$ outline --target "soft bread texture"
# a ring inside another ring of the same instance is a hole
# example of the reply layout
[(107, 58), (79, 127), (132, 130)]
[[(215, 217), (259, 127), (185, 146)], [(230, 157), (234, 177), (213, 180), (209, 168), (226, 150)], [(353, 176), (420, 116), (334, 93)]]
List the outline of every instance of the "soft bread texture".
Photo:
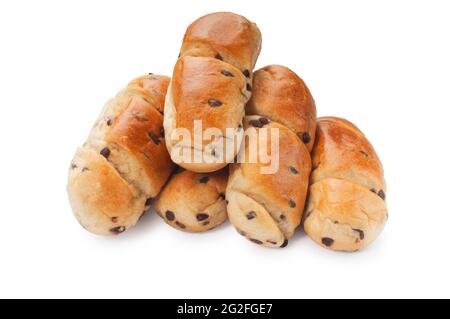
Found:
[(304, 222), (304, 230), (314, 241), (323, 246), (334, 250), (345, 251), (357, 251), (367, 246), (374, 241), (381, 232), (386, 222), (388, 214), (385, 201), (386, 187), (383, 175), (382, 165), (373, 147), (361, 131), (349, 121), (340, 118), (330, 117), (318, 118), (316, 141), (312, 154), (313, 170), (311, 176), (311, 184)]
[(166, 149), (164, 138), (162, 109), (169, 81), (168, 77), (150, 74), (131, 81), (117, 96), (106, 103), (85, 144), (77, 150), (70, 167), (67, 189), (71, 206), (74, 214), (82, 226), (91, 232), (100, 235), (115, 235), (121, 233), (134, 225), (149, 205), (151, 198), (156, 197), (168, 178), (174, 166)]
[[(277, 128), (279, 132), (279, 151), (278, 155), (271, 147), (270, 134), (262, 141), (268, 148), (272, 156), (279, 156), (279, 166), (278, 171), (272, 174), (261, 174), (261, 168), (266, 165), (259, 159), (256, 163), (246, 162), (230, 164), (230, 175), (226, 195), (228, 203), (227, 210), (230, 221), (241, 234), (254, 243), (269, 247), (282, 247), (286, 246), (295, 229), (300, 223), (307, 192), (309, 174), (311, 169), (310, 155), (306, 147), (293, 131), (276, 122), (269, 122), (262, 127), (270, 129)], [(258, 116), (245, 116), (244, 127), (247, 133), (253, 122), (260, 122), (262, 117)], [(247, 159), (252, 151), (249, 143), (246, 140), (244, 152)], [(255, 127), (258, 132), (261, 128)]]
[[(224, 12), (210, 14), (200, 18), (190, 25), (185, 34), (179, 58), (174, 68), (173, 76), (169, 87), (165, 104), (164, 126), (166, 133), (166, 141), (168, 150), (173, 161), (184, 168), (197, 172), (211, 172), (221, 169), (234, 159), (239, 149), (242, 137), (241, 131), (245, 105), (251, 97), (251, 87), (252, 71), (261, 48), (261, 35), (256, 25), (243, 17), (232, 13)], [(217, 134), (211, 138), (197, 139), (198, 143), (194, 143), (195, 136), (200, 136), (193, 128), (195, 120), (200, 121), (202, 126), (201, 134), (205, 134), (205, 129), (212, 128), (217, 128)], [(181, 137), (178, 129), (186, 129), (190, 134), (188, 141)], [(229, 142), (233, 140), (235, 145)]]
[(270, 65), (256, 71), (254, 75), (253, 86), (253, 94), (245, 109), (246, 115), (258, 115), (266, 117), (287, 127), (297, 134), (307, 147), (310, 152), (314, 144), (316, 125), (316, 109), (314, 100), (308, 88), (302, 79), (293, 71), (285, 67), (278, 65)]
[(228, 169), (223, 169), (216, 172), (207, 174), (201, 173), (197, 173), (185, 170), (173, 175), (160, 194), (153, 203), (156, 211), (163, 219), (167, 224), (179, 230), (190, 232), (203, 232), (216, 227), (224, 222), (227, 218), (225, 199), (225, 192), (228, 174)]

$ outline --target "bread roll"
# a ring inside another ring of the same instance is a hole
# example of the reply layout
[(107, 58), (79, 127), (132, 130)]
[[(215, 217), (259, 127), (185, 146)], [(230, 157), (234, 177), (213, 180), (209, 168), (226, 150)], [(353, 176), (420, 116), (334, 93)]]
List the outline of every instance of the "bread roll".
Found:
[(246, 115), (258, 115), (266, 117), (283, 125), (290, 129), (297, 134), (307, 147), (310, 152), (314, 144), (316, 124), (316, 109), (314, 100), (308, 88), (302, 79), (296, 75), (293, 71), (285, 67), (278, 65), (269, 65), (255, 72), (255, 76), (253, 82), (254, 88), (258, 90), (258, 94), (254, 93), (245, 109)]
[[(253, 95), (245, 110), (251, 114), (259, 114), (245, 117), (244, 129), (246, 133), (252, 128), (259, 132), (262, 128), (278, 129), (279, 135), (278, 146), (278, 154), (272, 147), (270, 134), (253, 150), (247, 140), (243, 149), (247, 160), (252, 153), (257, 153), (261, 151), (261, 145), (266, 145), (272, 154), (279, 159), (279, 168), (274, 174), (262, 174), (261, 168), (266, 165), (260, 159), (255, 163), (248, 162), (230, 164), (230, 175), (226, 195), (228, 203), (227, 210), (230, 221), (236, 228), (240, 234), (257, 244), (269, 247), (285, 247), (293, 234), (296, 227), (300, 224), (306, 197), (311, 165), (310, 155), (307, 146), (314, 143), (314, 136), (316, 112), (315, 105), (310, 93), (303, 81), (292, 71), (282, 66), (272, 65), (255, 72), (254, 77)], [(309, 134), (309, 138), (305, 141), (302, 137), (303, 133)]]
[(225, 199), (225, 192), (228, 174), (228, 169), (223, 169), (219, 171), (211, 173), (196, 173), (185, 170), (173, 175), (168, 182), (161, 193), (154, 202), (155, 209), (167, 224), (179, 230), (190, 232), (202, 232), (213, 228), (223, 223), (227, 217)]
[(304, 223), (305, 232), (317, 243), (330, 249), (344, 251), (356, 251), (365, 247), (375, 240), (382, 230), (387, 219), (387, 209), (385, 201), (386, 191), (382, 165), (373, 147), (360, 130), (347, 120), (333, 117), (323, 117), (318, 119), (316, 142), (312, 155), (313, 170), (311, 176), (311, 183)]
[[(207, 15), (198, 19), (189, 26), (184, 37), (179, 58), (174, 68), (173, 77), (166, 97), (164, 123), (167, 147), (174, 162), (187, 169), (197, 172), (212, 172), (224, 167), (233, 160), (239, 148), (242, 138), (242, 121), (244, 114), (244, 108), (251, 95), (252, 71), (261, 47), (261, 37), (258, 27), (243, 17), (229, 12), (220, 12)], [(217, 128), (213, 136), (203, 136), (207, 128)], [(179, 136), (180, 129), (185, 129), (189, 134), (189, 139)], [(194, 131), (194, 123), (197, 119), (202, 126), (198, 131)]]
[(85, 144), (77, 150), (70, 167), (67, 189), (72, 210), (82, 226), (91, 232), (100, 235), (117, 235), (134, 225), (150, 203), (151, 199), (157, 195), (169, 176), (174, 166), (171, 161), (165, 145), (162, 112), (166, 90), (170, 79), (168, 77), (150, 74), (134, 80), (114, 98), (106, 103)]

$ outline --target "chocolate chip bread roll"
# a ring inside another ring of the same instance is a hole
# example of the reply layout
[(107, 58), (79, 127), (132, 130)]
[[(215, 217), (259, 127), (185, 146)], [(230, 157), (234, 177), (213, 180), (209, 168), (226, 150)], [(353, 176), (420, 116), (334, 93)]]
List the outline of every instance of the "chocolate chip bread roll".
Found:
[(385, 201), (386, 187), (383, 175), (382, 165), (373, 147), (361, 131), (354, 125), (346, 120), (333, 117), (323, 117), (318, 119), (316, 143), (312, 155), (313, 170), (311, 176), (311, 184), (304, 222), (305, 231), (314, 241), (323, 246), (334, 250), (347, 251), (356, 251), (365, 247), (375, 240), (382, 230), (386, 222), (388, 214)]
[[(165, 104), (165, 114), (164, 123), (167, 147), (173, 161), (186, 169), (197, 172), (212, 172), (224, 167), (233, 160), (239, 148), (242, 138), (242, 121), (244, 114), (244, 108), (251, 95), (252, 72), (261, 48), (261, 34), (256, 25), (243, 17), (229, 12), (220, 12), (203, 16), (191, 24), (186, 31), (180, 53), (180, 57), (175, 65)], [(211, 136), (205, 136), (206, 129), (214, 129)], [(196, 131), (194, 123), (200, 123), (201, 127)], [(185, 130), (189, 136), (180, 135)]]
[(227, 217), (225, 199), (225, 192), (228, 174), (227, 168), (211, 173), (195, 173), (190, 171), (184, 170), (173, 175), (161, 193), (154, 202), (155, 209), (168, 225), (180, 230), (190, 232), (201, 232), (209, 230), (223, 223)]
[(134, 80), (114, 98), (106, 103), (85, 144), (77, 150), (70, 166), (67, 189), (72, 210), (81, 225), (89, 231), (99, 235), (118, 235), (134, 225), (142, 214), (147, 209), (151, 199), (157, 195), (171, 173), (173, 166), (165, 145), (162, 112), (166, 92), (169, 81), (168, 77), (150, 74)]
[[(245, 146), (241, 151), (238, 158), (244, 153), (246, 162), (230, 164), (230, 175), (226, 193), (228, 214), (230, 221), (236, 228), (240, 234), (257, 244), (269, 247), (285, 247), (293, 234), (295, 229), (300, 223), (306, 197), (309, 177), (311, 169), (311, 161), (308, 146), (314, 143), (316, 111), (314, 101), (308, 89), (302, 80), (292, 71), (282, 66), (272, 65), (255, 72), (254, 77), (253, 95), (245, 111), (251, 114), (262, 114), (246, 116), (244, 126), (246, 134)], [(262, 145), (267, 145), (271, 155), (279, 161), (278, 169), (272, 173), (263, 174), (261, 168), (266, 165), (260, 159), (255, 163), (248, 161), (251, 154), (258, 154), (261, 150)], [(272, 134), (267, 134), (257, 148), (252, 148), (247, 139), (247, 133), (253, 128), (259, 135), (261, 130), (267, 128), (269, 133), (272, 129), (277, 129), (279, 133), (277, 140), (278, 151), (272, 145)]]

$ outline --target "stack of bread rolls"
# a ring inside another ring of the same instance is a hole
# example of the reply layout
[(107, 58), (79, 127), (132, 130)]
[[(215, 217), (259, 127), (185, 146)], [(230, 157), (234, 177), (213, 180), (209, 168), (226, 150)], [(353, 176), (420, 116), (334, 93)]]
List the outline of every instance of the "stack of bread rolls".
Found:
[[(74, 215), (85, 229), (99, 235), (118, 235), (137, 223), (142, 214), (152, 207), (165, 223), (181, 231), (202, 232), (215, 228), (229, 219), (239, 234), (258, 245), (268, 247), (285, 247), (303, 221), (304, 231), (313, 241), (326, 248), (342, 251), (358, 251), (373, 242), (382, 230), (387, 219), (386, 190), (382, 165), (373, 147), (361, 131), (349, 121), (334, 117), (316, 118), (315, 102), (305, 82), (292, 70), (280, 65), (270, 65), (253, 72), (261, 47), (261, 34), (257, 26), (242, 16), (228, 12), (219, 12), (200, 17), (187, 28), (171, 78), (161, 75), (148, 74), (132, 81), (112, 99), (107, 102), (84, 144), (76, 152), (70, 166), (67, 190)], [(269, 173), (263, 171), (267, 164), (261, 157), (263, 146), (276, 161), (276, 169)], [(253, 133), (260, 138), (254, 148), (248, 141)], [(213, 128), (214, 134), (204, 139), (204, 131)], [(188, 142), (180, 132), (188, 132)]]

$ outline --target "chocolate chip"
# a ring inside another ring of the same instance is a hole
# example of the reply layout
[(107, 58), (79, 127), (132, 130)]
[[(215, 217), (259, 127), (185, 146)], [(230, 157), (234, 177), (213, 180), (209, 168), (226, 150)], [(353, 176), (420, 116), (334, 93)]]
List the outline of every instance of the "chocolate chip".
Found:
[(378, 192), (378, 196), (384, 200), (385, 200), (385, 194), (383, 190), (381, 190)]
[(257, 245), (261, 245), (263, 242), (259, 240), (250, 238), (249, 240), (253, 242), (254, 243), (259, 244)]
[(306, 144), (308, 144), (309, 143), (311, 139), (309, 133), (305, 132), (304, 132), (300, 134), (300, 137), (302, 141)]
[(119, 234), (125, 231), (127, 229), (123, 226), (116, 226), (118, 227), (111, 228), (110, 231), (111, 232), (115, 234)]
[(110, 126), (111, 126), (113, 121), (111, 120), (113, 119), (108, 118), (106, 122), (107, 125)]
[(71, 163), (70, 168), (73, 169), (77, 168), (77, 165), (75, 163)]
[(363, 240), (364, 238), (364, 232), (362, 230), (358, 229), (356, 229), (352, 228), (352, 230), (358, 233), (359, 235), (360, 240)]
[(288, 245), (288, 241), (286, 238), (285, 240), (281, 246), (279, 247), (282, 248), (283, 248), (287, 246)]
[(211, 222), (208, 221), (206, 221), (201, 224), (204, 226), (205, 226), (209, 224)]
[(208, 183), (209, 179), (209, 178), (208, 176), (204, 176), (199, 179), (199, 183), (203, 183), (204, 184)]
[(104, 148), (100, 151), (100, 154), (106, 158), (108, 158), (109, 157), (111, 152), (110, 152), (109, 148), (106, 147)]
[(248, 83), (247, 82), (246, 87), (247, 91), (251, 91), (250, 92), (252, 91), (252, 88), (250, 84)]
[(360, 152), (363, 156), (368, 157), (368, 153), (366, 153), (366, 152), (361, 150)]
[(165, 215), (167, 220), (172, 221), (175, 219), (175, 215), (172, 211), (168, 210), (169, 211), (166, 211)]
[(225, 201), (228, 206), (229, 202), (228, 199), (227, 201), (226, 199)]
[(218, 53), (215, 54), (217, 55), (213, 56), (217, 59), (222, 61), (223, 60), (222, 56)]
[(322, 244), (323, 244), (328, 247), (330, 247), (334, 242), (334, 240), (330, 238), (326, 237), (322, 238)]
[(266, 240), (266, 242), (270, 243), (270, 244), (274, 245), (278, 244), (275, 242), (270, 240)]
[(372, 188), (371, 190), (370, 188), (370, 191), (376, 194), (377, 194), (377, 193), (376, 189)]
[(118, 221), (118, 217), (112, 217), (111, 220), (114, 224), (115, 223)]
[(262, 128), (264, 125), (258, 120), (250, 120), (249, 123), (251, 125), (258, 128)]
[(196, 219), (199, 221), (203, 221), (209, 218), (209, 215), (205, 213), (199, 213), (196, 215)]
[(259, 122), (264, 125), (269, 124), (269, 120), (267, 118), (263, 117), (261, 117), (260, 119), (259, 117)]
[(295, 208), (296, 206), (295, 200), (294, 202), (292, 199), (289, 199), (288, 204), (289, 202), (289, 206), (292, 208)]
[(285, 220), (286, 216), (282, 214), (281, 213), (280, 218), (281, 220)]
[(234, 77), (234, 75), (230, 72), (226, 70), (222, 70), (221, 73), (225, 76), (230, 77)]
[(145, 206), (150, 206), (153, 200), (152, 196), (151, 198), (150, 196), (149, 198), (147, 198), (145, 202)]
[(220, 197), (223, 201), (225, 198), (225, 194), (226, 193), (223, 192), (219, 193), (219, 199)]
[(181, 166), (176, 166), (173, 172), (174, 176), (176, 174), (178, 174), (184, 171), (184, 168), (180, 167)]
[(243, 73), (245, 77), (249, 78), (250, 76), (250, 71), (247, 69), (242, 72)]
[(336, 224), (339, 224), (339, 221), (335, 221), (332, 223)]
[(161, 127), (160, 130), (160, 135), (163, 139), (165, 136), (165, 132), (163, 127)]
[(153, 73), (149, 72), (148, 75), (153, 75)]
[(89, 168), (87, 167), (83, 167), (82, 170), (82, 172), (89, 171)]
[(246, 236), (246, 233), (243, 231), (239, 229), (237, 229), (237, 232), (242, 236)]
[(211, 107), (218, 107), (222, 105), (223, 104), (220, 100), (214, 99), (210, 99), (209, 98), (208, 103)]
[(246, 216), (248, 220), (254, 219), (257, 215), (256, 216), (256, 212), (252, 211), (251, 211), (247, 213)]
[(181, 228), (184, 229), (187, 227), (182, 223), (178, 221), (176, 221), (175, 224)]
[(160, 143), (160, 141), (158, 137), (155, 133), (151, 132), (148, 133), (148, 134), (151, 140), (157, 145), (161, 144)]
[(297, 169), (295, 167), (291, 166), (289, 166), (289, 171), (294, 174), (298, 174), (299, 173)]
[(178, 56), (179, 59), (181, 57), (181, 53), (179, 53)]

